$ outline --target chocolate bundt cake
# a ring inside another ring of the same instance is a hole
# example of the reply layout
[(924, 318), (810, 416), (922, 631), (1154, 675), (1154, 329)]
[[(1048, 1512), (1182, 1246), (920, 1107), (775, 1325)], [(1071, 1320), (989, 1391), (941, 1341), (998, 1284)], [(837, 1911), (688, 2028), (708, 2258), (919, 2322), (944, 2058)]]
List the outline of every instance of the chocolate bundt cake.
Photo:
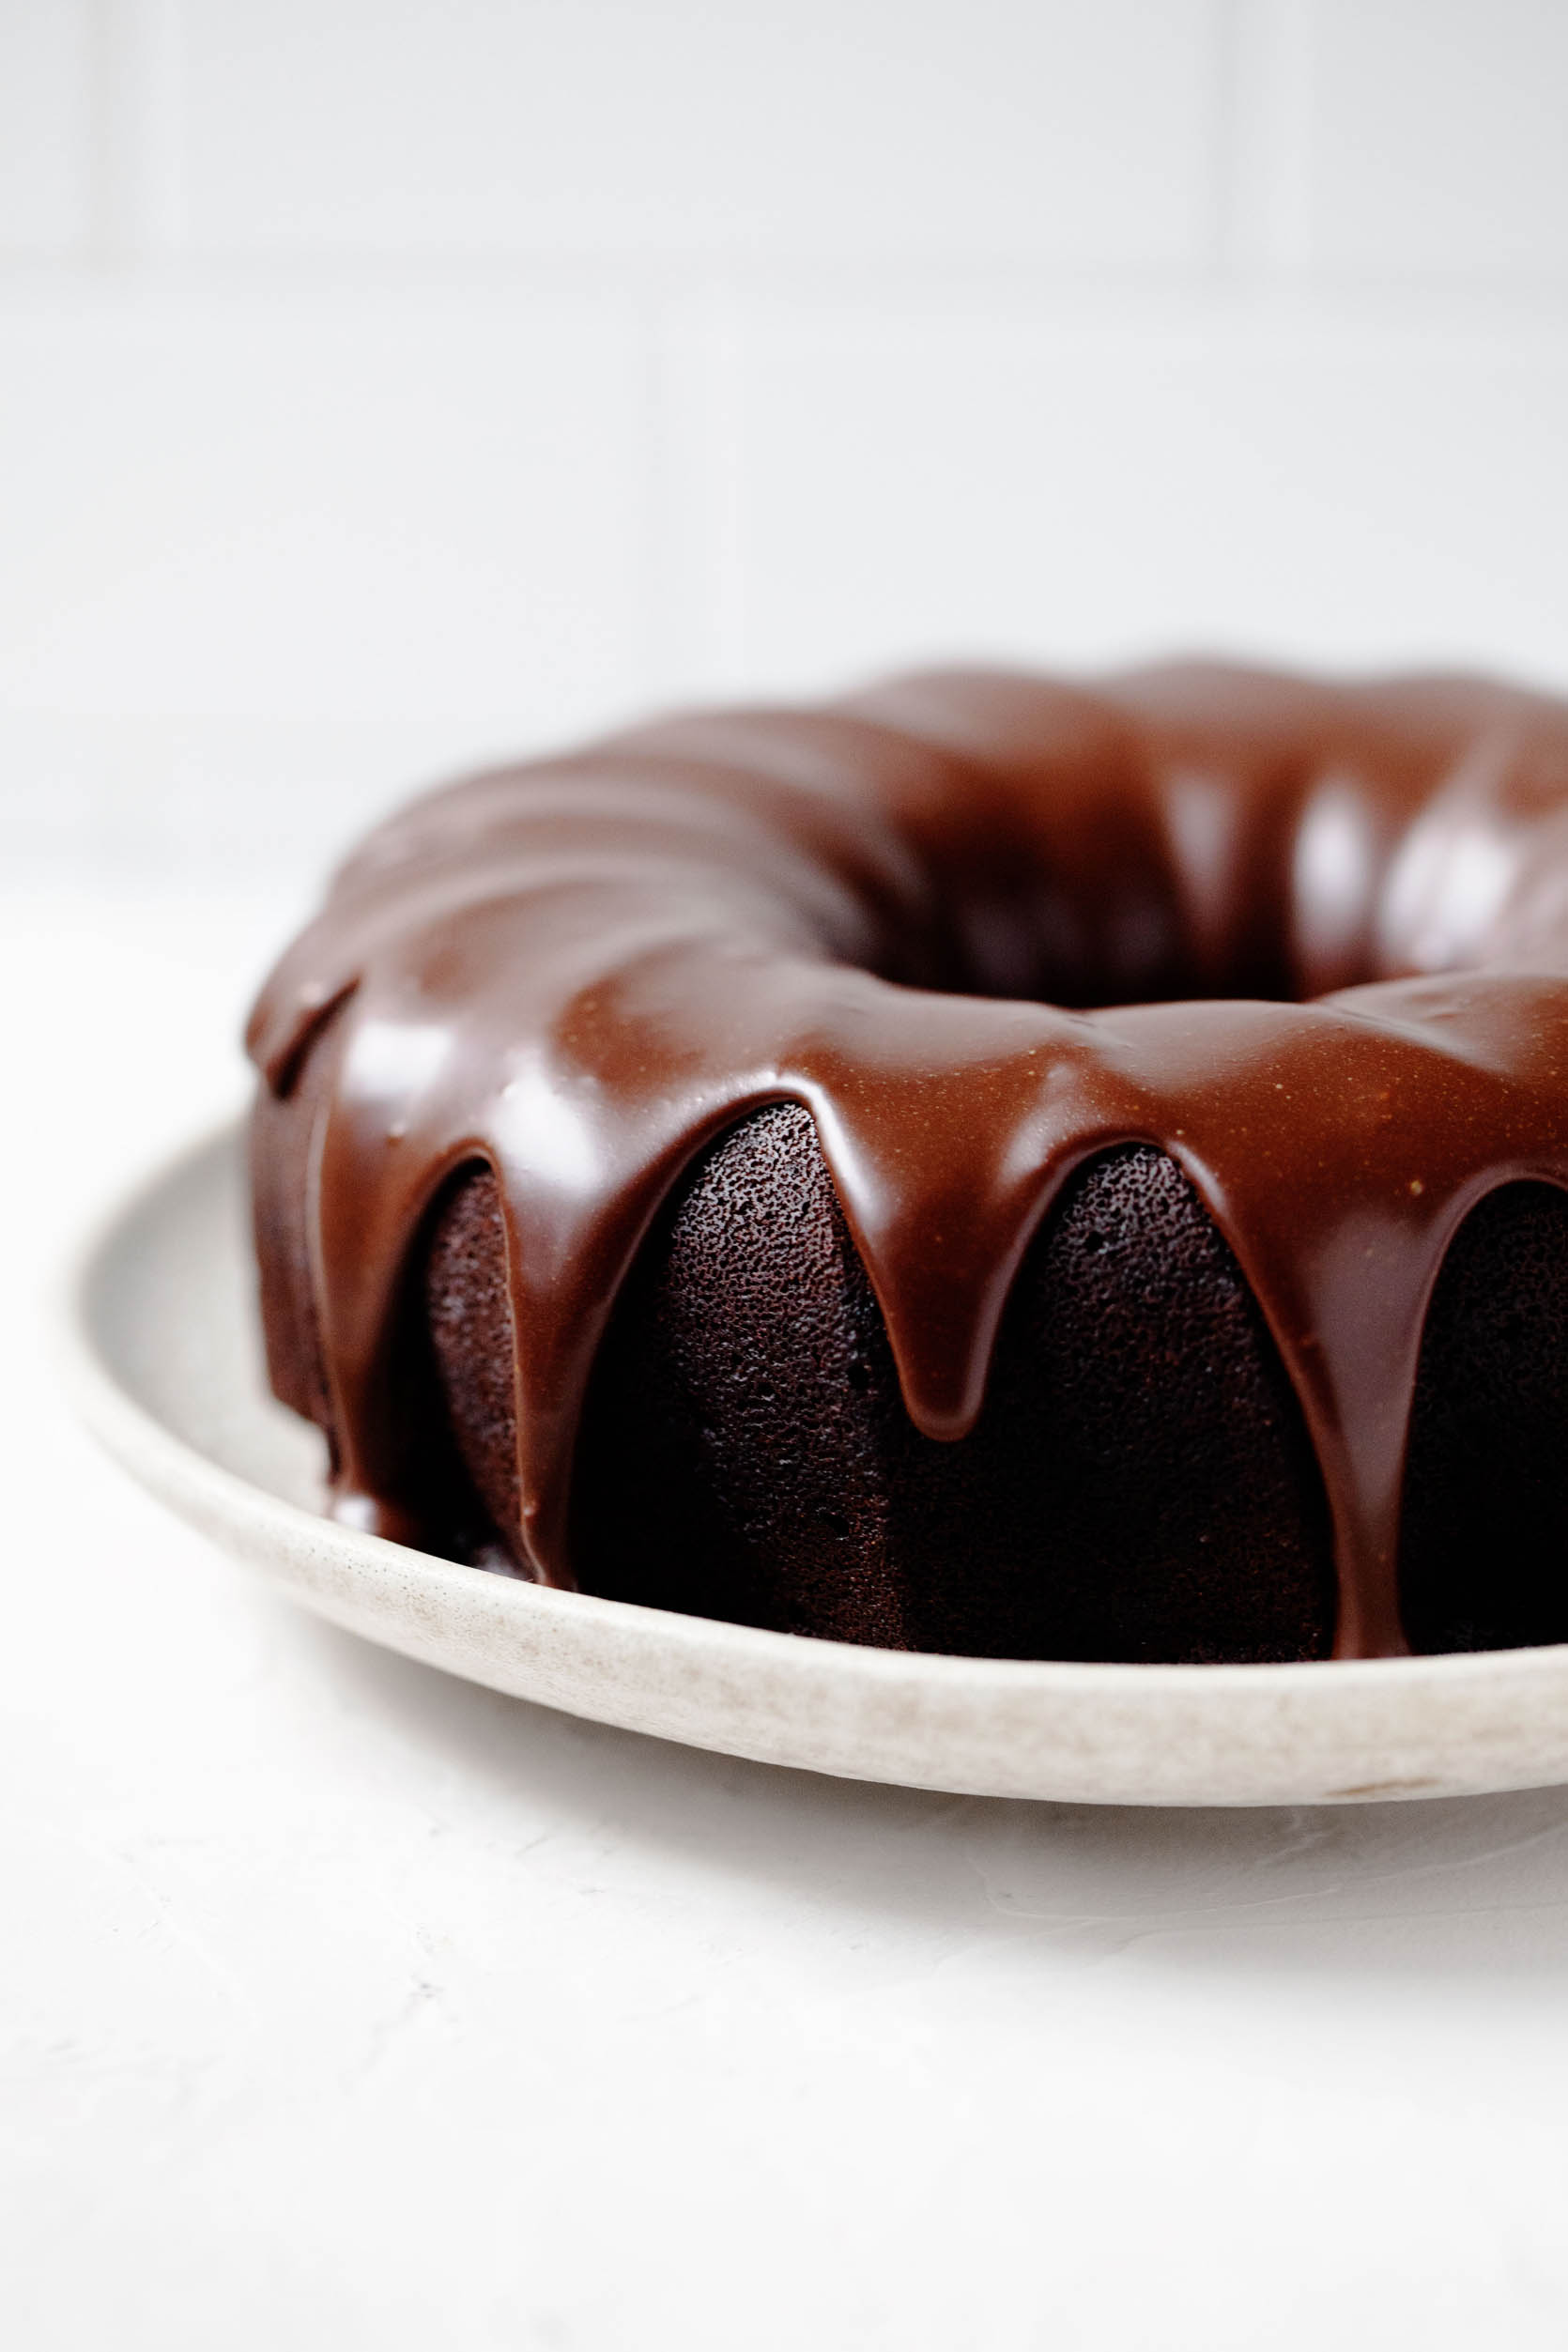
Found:
[(383, 1534), (560, 1586), (805, 1634), (912, 1649), (1078, 1659), (1253, 1661), (1367, 1656), (1568, 1639), (1568, 704), (1475, 680), (1340, 685), (1187, 665), (1080, 687), (1006, 674), (919, 674), (822, 707), (682, 716), (433, 793), (369, 836), (268, 984), (253, 1019), (254, 1211), (269, 1360), (276, 1392), (326, 1433), (337, 1513)]

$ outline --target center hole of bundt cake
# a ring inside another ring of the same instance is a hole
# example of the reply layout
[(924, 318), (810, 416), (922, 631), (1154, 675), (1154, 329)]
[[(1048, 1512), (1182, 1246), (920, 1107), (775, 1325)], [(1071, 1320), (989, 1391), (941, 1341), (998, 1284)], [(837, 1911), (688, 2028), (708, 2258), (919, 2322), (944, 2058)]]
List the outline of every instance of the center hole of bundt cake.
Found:
[(1158, 893), (1135, 871), (1125, 887), (1077, 900), (1049, 880), (961, 908), (957, 987), (961, 992), (1001, 999), (1053, 1003), (1078, 1011), (1120, 1005), (1206, 999), (1298, 1001), (1366, 974), (1336, 967), (1331, 978), (1319, 980), (1294, 951), (1284, 911), (1268, 901), (1232, 908), (1224, 921), (1197, 925), (1174, 886)]
[[(1094, 822), (1047, 809), (1029, 829), (958, 827), (934, 863), (950, 952), (965, 993), (1057, 1003), (1074, 1008), (1197, 999), (1308, 1000), (1330, 991), (1431, 967), (1422, 913), (1432, 894), (1413, 840), (1374, 833), (1360, 795), (1333, 778), (1277, 808), (1265, 797), (1240, 803), (1218, 784), (1171, 783), (1157, 823), (1143, 804), (1113, 806)], [(1466, 908), (1443, 896), (1444, 923), (1466, 930)], [(1444, 961), (1465, 941), (1445, 936)]]

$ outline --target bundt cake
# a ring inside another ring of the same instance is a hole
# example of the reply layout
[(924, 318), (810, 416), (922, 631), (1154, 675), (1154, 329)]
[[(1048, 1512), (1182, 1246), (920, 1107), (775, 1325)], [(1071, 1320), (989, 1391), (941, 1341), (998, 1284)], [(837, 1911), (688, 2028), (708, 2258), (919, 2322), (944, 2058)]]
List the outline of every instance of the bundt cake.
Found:
[(272, 1384), (326, 1434), (336, 1513), (379, 1533), (557, 1586), (839, 1640), (981, 1654), (1217, 1663), (1381, 1655), (1568, 1639), (1568, 703), (1470, 679), (1330, 684), (1213, 666), (1169, 666), (1081, 686), (1003, 673), (921, 673), (814, 709), (724, 710), (638, 727), (583, 751), (478, 776), (419, 800), (367, 838), (266, 987), (252, 1022), (255, 1233)]

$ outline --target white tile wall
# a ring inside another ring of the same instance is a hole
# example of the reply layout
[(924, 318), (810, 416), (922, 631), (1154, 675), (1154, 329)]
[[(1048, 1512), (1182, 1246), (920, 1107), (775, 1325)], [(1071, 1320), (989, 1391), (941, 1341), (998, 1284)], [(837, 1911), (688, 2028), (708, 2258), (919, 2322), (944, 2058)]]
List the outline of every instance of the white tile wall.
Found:
[(1568, 677), (1568, 322), (1496, 338), (1438, 326), (1325, 318), (1289, 323), (1191, 303), (1176, 318), (1083, 322), (932, 312), (896, 320), (778, 312), (743, 326), (734, 339), (736, 598), (726, 652), (736, 684), (759, 676), (794, 684), (844, 669), (956, 650), (1096, 664), (1182, 643), (1332, 665), (1470, 660)]
[(355, 0), (201, 0), (186, 13), (190, 236), (201, 248), (899, 258), (921, 264), (956, 255), (1169, 264), (1200, 255), (1211, 231), (1210, 139), (1217, 5), (1206, 0), (789, 0), (789, 6), (715, 5), (715, 0), (448, 0), (441, 6)]
[(1487, 275), (1568, 272), (1568, 7), (1557, 0), (1317, 0), (1312, 63), (1314, 254), (1334, 269)]
[(534, 300), (450, 300), (438, 287), (389, 300), (361, 289), (129, 290), (18, 300), (0, 318), (0, 378), (7, 386), (0, 459), (0, 628), (10, 695), (30, 709), (251, 717), (457, 719), (524, 727), (587, 722), (608, 700), (646, 692), (646, 358), (632, 325), (592, 307)]
[(0, 0), (0, 254), (60, 252), (81, 244), (90, 233), (93, 207), (95, 106), (98, 76), (89, 0)]
[(25, 861), (263, 857), (290, 871), (423, 766), (585, 728), (645, 699), (829, 681), (870, 665), (956, 649), (1078, 662), (1192, 641), (1324, 662), (1460, 657), (1568, 678), (1568, 5), (1540, 0), (0, 0), (0, 846)]

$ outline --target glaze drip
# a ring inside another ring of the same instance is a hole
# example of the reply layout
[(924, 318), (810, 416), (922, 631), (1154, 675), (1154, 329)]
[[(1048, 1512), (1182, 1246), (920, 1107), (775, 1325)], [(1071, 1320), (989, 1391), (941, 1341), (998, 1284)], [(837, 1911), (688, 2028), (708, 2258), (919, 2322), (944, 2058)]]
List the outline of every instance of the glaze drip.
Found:
[(1401, 1653), (1396, 1569), (1404, 1459), (1425, 1309), (1452, 1236), (1483, 1195), (1520, 1177), (1568, 1187), (1568, 706), (1481, 682), (1433, 680), (1345, 687), (1187, 665), (1080, 688), (1001, 674), (926, 673), (816, 711), (722, 712), (635, 729), (589, 752), (483, 776), (421, 799), (370, 837), (269, 980), (251, 1022), (250, 1049), (276, 1092), (288, 1092), (308, 1053), (331, 1057), (309, 1134), (311, 1274), (344, 1514), (407, 1541), (422, 1533), (385, 1402), (396, 1368), (397, 1299), (423, 1216), (451, 1171), (477, 1159), (495, 1171), (504, 1214), (515, 1335), (522, 1547), (542, 1581), (571, 1583), (564, 1540), (575, 1437), (593, 1359), (620, 1287), (661, 1204), (704, 1145), (754, 1107), (790, 1099), (807, 1106), (885, 1322), (908, 1412), (930, 1437), (959, 1438), (975, 1423), (1007, 1291), (1032, 1237), (1075, 1168), (1117, 1144), (1149, 1143), (1179, 1161), (1244, 1269), (1300, 1402), (1326, 1485), (1339, 1588), (1337, 1656)]

